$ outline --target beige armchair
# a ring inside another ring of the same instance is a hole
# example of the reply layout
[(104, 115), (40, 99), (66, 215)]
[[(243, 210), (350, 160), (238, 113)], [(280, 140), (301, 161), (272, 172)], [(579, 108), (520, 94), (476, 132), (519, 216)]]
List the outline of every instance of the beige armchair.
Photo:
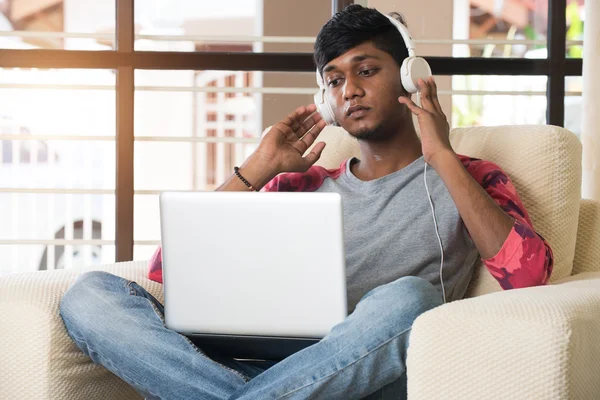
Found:
[[(470, 287), (467, 299), (444, 305), (426, 313), (417, 319), (412, 332), (408, 356), (408, 390), (410, 399), (600, 399), (600, 206), (597, 202), (581, 199), (581, 145), (575, 136), (561, 128), (545, 126), (506, 126), (504, 127), (455, 129), (452, 134), (452, 142), (456, 152), (496, 162), (510, 175), (538, 231), (548, 240), (554, 250), (555, 264), (551, 285), (519, 290), (503, 291), (483, 266), (479, 268)], [(69, 339), (58, 313), (59, 298), (83, 269), (18, 274), (0, 277), (0, 399), (139, 399), (135, 391), (104, 368), (94, 365)], [(357, 142), (339, 128), (327, 128), (321, 136), (329, 144), (320, 163), (327, 167), (337, 167), (345, 158), (358, 154)], [(146, 261), (94, 267), (137, 281), (162, 302), (162, 286), (146, 279)]]

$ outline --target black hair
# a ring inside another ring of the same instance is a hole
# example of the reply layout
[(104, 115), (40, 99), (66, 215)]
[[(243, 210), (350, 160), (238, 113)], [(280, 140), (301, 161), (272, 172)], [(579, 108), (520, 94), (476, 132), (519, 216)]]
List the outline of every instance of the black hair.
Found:
[[(344, 10), (337, 13), (323, 26), (318, 35), (314, 47), (314, 60), (320, 75), (327, 63), (355, 47), (367, 41), (372, 42), (375, 47), (390, 54), (400, 67), (404, 59), (408, 57), (408, 51), (400, 33), (388, 18), (375, 9), (367, 8), (357, 4), (347, 6)], [(389, 14), (406, 26), (405, 18), (400, 14), (395, 12)]]

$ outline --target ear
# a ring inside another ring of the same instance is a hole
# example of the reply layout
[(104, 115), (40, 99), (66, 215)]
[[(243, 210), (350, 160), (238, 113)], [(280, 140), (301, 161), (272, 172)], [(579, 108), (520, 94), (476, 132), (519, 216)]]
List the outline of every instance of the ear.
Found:
[(400, 76), (400, 78), (398, 81), (399, 94), (396, 98), (401, 97), (399, 96), (409, 97), (412, 95), (407, 91), (406, 90), (403, 85)]

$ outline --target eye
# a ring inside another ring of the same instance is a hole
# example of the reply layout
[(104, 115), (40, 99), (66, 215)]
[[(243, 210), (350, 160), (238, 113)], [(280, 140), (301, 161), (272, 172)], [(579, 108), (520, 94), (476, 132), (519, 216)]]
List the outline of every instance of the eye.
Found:
[(359, 75), (366, 76), (370, 76), (374, 74), (377, 70), (378, 69), (364, 69), (366, 70), (361, 70), (359, 73)]
[(329, 87), (334, 87), (338, 86), (341, 79), (337, 78), (335, 78), (330, 80), (329, 81), (328, 83)]

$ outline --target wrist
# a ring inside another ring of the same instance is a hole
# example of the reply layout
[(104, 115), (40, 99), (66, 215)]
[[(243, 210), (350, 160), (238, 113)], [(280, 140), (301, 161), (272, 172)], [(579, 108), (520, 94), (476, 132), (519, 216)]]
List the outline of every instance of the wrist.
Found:
[(278, 173), (272, 164), (258, 155), (252, 154), (239, 168), (239, 173), (258, 191), (277, 175)]
[(455, 152), (451, 149), (446, 149), (437, 152), (431, 156), (427, 162), (430, 165), (438, 172), (438, 168), (443, 168), (443, 166), (448, 164), (454, 162), (458, 161), (458, 158)]

